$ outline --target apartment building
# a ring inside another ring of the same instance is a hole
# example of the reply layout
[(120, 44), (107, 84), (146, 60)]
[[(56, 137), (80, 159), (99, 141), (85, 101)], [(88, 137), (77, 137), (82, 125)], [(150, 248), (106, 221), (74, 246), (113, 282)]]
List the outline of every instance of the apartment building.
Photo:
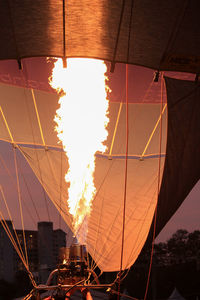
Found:
[[(9, 219), (6, 222), (9, 229), (16, 242), (22, 250), (24, 256), (28, 263), (30, 270), (34, 275), (36, 279), (41, 283), (45, 283), (47, 279), (50, 272), (57, 266), (58, 260), (59, 248), (66, 246), (66, 234), (62, 229), (53, 230), (53, 222), (38, 222), (38, 230), (27, 230), (23, 231), (17, 229), (15, 234), (12, 223)], [(24, 270), (24, 266), (19, 256), (15, 250), (10, 240), (1, 223), (0, 224), (0, 278), (10, 282), (14, 281), (14, 277), (16, 272), (20, 270)]]

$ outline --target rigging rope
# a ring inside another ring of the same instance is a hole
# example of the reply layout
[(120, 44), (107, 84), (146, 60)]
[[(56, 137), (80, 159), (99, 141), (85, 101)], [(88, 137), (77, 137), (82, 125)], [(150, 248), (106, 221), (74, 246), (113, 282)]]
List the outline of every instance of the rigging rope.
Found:
[(63, 163), (63, 153), (61, 150), (61, 159), (60, 157), (61, 161), (60, 176), (60, 201), (59, 205), (60, 203), (60, 207), (59, 222), (59, 227), (61, 230), (61, 210), (62, 196), (62, 179), (63, 165), (62, 167)]
[[(124, 193), (123, 212), (123, 218), (122, 235), (121, 254), (120, 268), (119, 277), (118, 296), (118, 300), (119, 298), (121, 279), (121, 275), (123, 264), (123, 253), (124, 249), (125, 231), (126, 211), (126, 201), (127, 185), (127, 181), (128, 159), (128, 155), (129, 135), (129, 128), (128, 109), (128, 64), (126, 64), (126, 146), (125, 165), (125, 169), (124, 188)], [(133, 0), (131, 2), (131, 8), (129, 24), (128, 40), (127, 51), (127, 61), (128, 63), (129, 56), (130, 44), (131, 30), (131, 26), (133, 14), (133, 10), (134, 2)], [(123, 8), (122, 15), (124, 11), (125, 1), (123, 3)]]
[(155, 210), (154, 218), (153, 223), (153, 233), (152, 244), (149, 269), (147, 280), (146, 288), (144, 298), (144, 300), (146, 300), (149, 286), (151, 272), (152, 268), (152, 264), (154, 251), (155, 240), (156, 228), (157, 214), (158, 200), (160, 187), (160, 183), (161, 165), (161, 156), (162, 138), (162, 119), (163, 101), (163, 84), (164, 82), (163, 77), (163, 73), (162, 71), (161, 80), (161, 113), (160, 132), (159, 148), (159, 152), (158, 169), (158, 173), (157, 192), (157, 202)]
[(63, 68), (66, 68), (67, 67), (66, 52), (66, 40), (65, 36), (66, 32), (66, 24), (65, 19), (66, 15), (65, 8), (65, 0), (63, 0)]
[(11, 132), (7, 122), (6, 118), (4, 114), (1, 106), (0, 105), (0, 109), (4, 122), (9, 134), (12, 144), (14, 144), (14, 140)]
[(167, 106), (167, 104), (165, 104), (160, 114), (159, 113), (159, 117), (156, 123), (150, 136), (148, 141), (147, 142), (147, 143), (143, 152), (141, 156), (141, 158), (142, 160), (148, 147), (150, 143), (157, 128), (161, 120)]
[(12, 134), (7, 122), (6, 118), (0, 105), (0, 110), (5, 124), (9, 134), (11, 140), (13, 145), (14, 160), (15, 166), (16, 176), (17, 184), (18, 198), (20, 210), (21, 220), (23, 231), (24, 244), (26, 259), (27, 265), (28, 263), (28, 257), (27, 253), (26, 242), (24, 230), (24, 224), (22, 211), (21, 196), (19, 181), (19, 177), (17, 165), (16, 152), (16, 148)]
[[(7, 173), (10, 178), (12, 182), (12, 183), (16, 189), (17, 191), (17, 186), (15, 181), (14, 180), (12, 175), (11, 175), (10, 171), (7, 166), (3, 158), (0, 153), (0, 160)], [(19, 164), (20, 174), (21, 175), (23, 179), (28, 192), (30, 198), (35, 209), (36, 213), (38, 217), (39, 220), (39, 216), (33, 200), (29, 189), (27, 183), (23, 174), (21, 170), (21, 168)], [(29, 210), (29, 209), (26, 204), (26, 201), (25, 203), (22, 197), (22, 201), (25, 207), (25, 208), (27, 211), (34, 224), (36, 224), (35, 220), (34, 220), (32, 215)], [(10, 214), (10, 219), (12, 219), (11, 215)], [(20, 150), (20, 148), (17, 149)]]
[(119, 22), (117, 34), (117, 36), (114, 49), (113, 58), (111, 64), (111, 70), (109, 71), (113, 72), (114, 70), (116, 55), (118, 46), (119, 38), (121, 27), (123, 17), (125, 4), (125, 0), (123, 0), (122, 4), (120, 17)]
[[(66, 211), (65, 211), (61, 208), (60, 208), (59, 204), (55, 201), (54, 202), (52, 201), (55, 206), (56, 206), (57, 210), (61, 209), (60, 210), (61, 211), (63, 216), (68, 215), (66, 216), (69, 216), (69, 212), (67, 215)], [(29, 157), (25, 151), (23, 151), (23, 150), (20, 146), (18, 149), (20, 150), (22, 154), (25, 158), (26, 159), (27, 159), (28, 161)], [(42, 179), (41, 181), (41, 177), (38, 177), (39, 182), (40, 182), (43, 187), (43, 188), (45, 192), (44, 183)], [(34, 173), (34, 170), (31, 165), (30, 163), (30, 166), (32, 169)], [(49, 153), (51, 153), (51, 150), (48, 150)], [(41, 149), (39, 149), (38, 148), (37, 151), (40, 150), (41, 152)], [(43, 149), (42, 149), (43, 151), (47, 151)], [(34, 149), (35, 150), (36, 152), (36, 149)]]
[(19, 249), (24, 260), (25, 262), (25, 259), (23, 251), (21, 247), (21, 246), (16, 230), (13, 222), (12, 219), (11, 213), (6, 200), (5, 194), (4, 194), (2, 186), (0, 186), (0, 188), (3, 200), (7, 210), (9, 217), (11, 221), (12, 225), (15, 235), (18, 245)]
[[(94, 198), (94, 200), (95, 200), (101, 189), (111, 169), (114, 163), (113, 159), (111, 163), (112, 164), (110, 164), (106, 173), (104, 177), (96, 194)], [(100, 216), (99, 221), (97, 235), (97, 238), (100, 233), (100, 220), (102, 216), (103, 205), (104, 199), (101, 204), (101, 213), (98, 215)], [(91, 269), (93, 270), (95, 269), (97, 265), (97, 260), (92, 267), (91, 265)], [(94, 253), (96, 254), (97, 244), (97, 239), (96, 237), (95, 249)], [(105, 243), (104, 243), (102, 247), (104, 247)]]
[(23, 234), (24, 244), (25, 253), (27, 265), (28, 265), (28, 257), (26, 244), (25, 231), (24, 226), (24, 222), (22, 210), (21, 195), (20, 185), (19, 180), (19, 176), (17, 163), (16, 152), (16, 147), (13, 147), (14, 158), (15, 168), (17, 184), (18, 196), (18, 200), (20, 211), (21, 221)]
[[(35, 204), (33, 200), (33, 198), (30, 191), (29, 187), (25, 178), (21, 170), (21, 168), (19, 164), (20, 172), (20, 173), (22, 177), (26, 187), (28, 194), (30, 198), (36, 214), (39, 221), (40, 221), (40, 218), (39, 213)], [(35, 221), (35, 219), (34, 221), (32, 217), (32, 219), (35, 225), (37, 225)]]
[[(154, 82), (153, 80), (152, 80), (149, 85), (147, 89), (143, 98), (142, 102), (143, 104), (144, 100), (149, 92)], [(102, 245), (102, 249), (104, 247), (107, 240), (109, 236), (110, 232), (112, 229), (113, 224), (114, 224), (115, 220), (114, 220), (112, 225), (111, 223), (110, 227), (110, 231), (107, 232), (107, 237)], [(128, 218), (126, 222), (127, 223), (133, 218), (134, 212), (128, 217)], [(118, 114), (117, 118), (118, 120), (120, 113), (121, 115), (121, 110), (119, 107)], [(137, 241), (140, 235), (141, 230), (139, 230), (138, 233), (138, 238), (135, 240)], [(135, 249), (134, 247), (130, 255), (130, 258), (132, 254), (135, 250)], [(130, 158), (136, 155), (130, 155), (129, 153), (128, 158)], [(154, 183), (157, 178), (157, 175), (153, 181)], [(112, 250), (109, 250), (111, 251), (106, 254), (108, 255), (110, 254)], [(117, 126), (116, 125), (117, 121), (115, 124), (115, 130)], [(115, 155), (115, 154), (111, 156), (113, 157), (117, 156)], [(140, 158), (139, 154), (138, 156), (138, 160)], [(117, 240), (120, 238), (118, 237), (115, 239)], [(127, 260), (127, 264), (128, 266), (128, 261), (130, 260)], [(151, 205), (151, 201), (150, 203), (149, 207)], [(141, 224), (141, 228), (142, 230), (142, 226)], [(98, 263), (98, 259), (96, 262)], [(121, 100), (120, 105), (122, 102)], [(113, 160), (112, 160), (113, 162), (115, 161)], [(138, 242), (134, 243), (137, 244), (137, 243)], [(113, 138), (112, 141), (114, 138), (113, 136)], [(106, 238), (106, 235), (105, 236)], [(139, 248), (139, 245), (138, 246)]]
[[(49, 157), (49, 154), (48, 149), (46, 145), (43, 132), (41, 123), (39, 114), (36, 101), (35, 95), (33, 89), (31, 89), (32, 97), (33, 101), (36, 114), (39, 128), (40, 130), (40, 134), (42, 139), (43, 145), (46, 151), (47, 151), (46, 154), (47, 152), (47, 157), (51, 173), (55, 183), (56, 181), (56, 180), (53, 170), (51, 161)], [(43, 178), (42, 181), (43, 183)], [(54, 200), (53, 203), (55, 202)], [(39, 164), (39, 161), (38, 162)], [(60, 199), (61, 201), (61, 198)]]
[(115, 139), (118, 126), (120, 116), (122, 108), (122, 104), (124, 103), (120, 102), (120, 104), (118, 112), (117, 119), (115, 125), (114, 131), (111, 144), (109, 154), (110, 158), (112, 154), (112, 151)]
[(37, 107), (35, 96), (34, 91), (32, 88), (31, 91), (33, 101), (36, 114), (39, 128), (41, 137), (43, 144), (43, 145), (46, 149), (45, 139), (44, 141), (44, 136), (42, 128), (40, 119), (39, 114)]
[(0, 223), (1, 223), (7, 235), (16, 251), (24, 265), (24, 266), (26, 269), (33, 286), (36, 287), (36, 284), (32, 274), (30, 271), (28, 266), (26, 262), (23, 258), (19, 250), (19, 248), (18, 248), (14, 239), (6, 222), (1, 211), (0, 210), (0, 214), (2, 219), (0, 219)]
[(123, 266), (123, 260), (124, 248), (125, 234), (125, 230), (126, 212), (126, 201), (127, 183), (127, 179), (128, 161), (128, 154), (129, 136), (129, 122), (128, 115), (128, 65), (126, 65), (126, 146), (125, 165), (124, 190), (123, 212), (122, 234), (121, 249), (120, 271), (119, 272), (119, 279), (118, 284), (119, 282), (118, 289), (118, 300), (120, 296), (120, 294), (121, 276), (121, 274)]
[(13, 245), (13, 246), (18, 254), (26, 269), (29, 270), (28, 266), (24, 258), (19, 250), (19, 248), (18, 248), (16, 243), (12, 235), (5, 219), (1, 211), (0, 212), (1, 217), (0, 221), (8, 237)]
[(129, 61), (129, 55), (130, 47), (131, 33), (131, 29), (132, 29), (131, 25), (133, 17), (133, 12), (134, 0), (132, 0), (131, 3), (130, 18), (129, 25), (128, 40), (127, 46), (128, 44), (127, 51), (127, 56), (126, 58), (128, 64)]
[[(43, 182), (43, 178), (42, 178), (40, 166), (39, 161), (38, 154), (36, 150), (35, 136), (34, 134), (33, 125), (31, 121), (30, 111), (29, 108), (27, 98), (28, 100), (27, 94), (26, 96), (25, 87), (24, 90), (24, 95), (26, 100), (25, 102), (28, 114), (28, 116), (30, 124), (33, 140), (33, 143), (37, 160), (39, 172), (40, 174), (41, 182)], [(42, 189), (45, 202), (45, 205), (49, 222), (50, 222), (50, 216), (47, 199), (46, 194), (44, 190), (43, 186), (42, 184)], [(27, 79), (28, 77), (28, 73), (27, 71), (25, 61), (24, 63), (24, 69), (22, 73), (21, 71), (21, 76), (24, 83), (24, 86), (26, 86), (26, 80), (24, 74), (25, 73)], [(34, 97), (33, 99), (34, 94), (32, 92), (32, 99), (34, 103)], [(43, 145), (45, 147), (44, 142), (42, 139)], [(35, 107), (36, 102), (36, 100), (34, 105)], [(40, 126), (39, 123), (38, 126)], [(36, 107), (37, 109), (37, 104)], [(37, 116), (37, 111), (36, 114)], [(39, 115), (38, 116), (39, 118)], [(38, 121), (38, 118), (37, 119)]]
[[(143, 223), (141, 224), (141, 228), (138, 232), (138, 233), (137, 237), (135, 241), (135, 245), (138, 245), (134, 247), (131, 252), (128, 260), (127, 261), (127, 265), (128, 265), (131, 258), (131, 256), (135, 250), (137, 252), (139, 251), (136, 249), (140, 248), (141, 245), (138, 242), (138, 240), (141, 235), (142, 227), (144, 224), (146, 218), (145, 217), (146, 215), (143, 218)], [(150, 208), (152, 204), (152, 200), (154, 199), (154, 195), (152, 195), (151, 202), (150, 200), (149, 204), (146, 214), (149, 212)], [(155, 182), (156, 181), (158, 180), (158, 176), (156, 175), (154, 179), (153, 178), (151, 186), (153, 186)], [(131, 215), (128, 220), (131, 220), (129, 219), (133, 218), (133, 215)], [(146, 236), (143, 238), (146, 239)], [(156, 192), (157, 194), (157, 191)]]

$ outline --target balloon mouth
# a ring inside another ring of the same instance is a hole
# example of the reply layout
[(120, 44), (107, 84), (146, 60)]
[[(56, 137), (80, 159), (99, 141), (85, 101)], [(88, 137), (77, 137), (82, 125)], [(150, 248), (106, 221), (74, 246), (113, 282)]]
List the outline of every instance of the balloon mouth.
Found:
[(73, 244), (69, 247), (64, 247), (60, 248), (59, 253), (59, 261), (58, 270), (57, 283), (60, 284), (75, 284), (81, 280), (87, 279), (88, 273), (87, 254), (86, 248), (85, 245), (75, 244)]
[(72, 262), (74, 263), (85, 262), (86, 260), (87, 254), (86, 247), (87, 246), (76, 243), (77, 244), (73, 244), (69, 247), (64, 247), (60, 248), (59, 253), (59, 263), (67, 264)]

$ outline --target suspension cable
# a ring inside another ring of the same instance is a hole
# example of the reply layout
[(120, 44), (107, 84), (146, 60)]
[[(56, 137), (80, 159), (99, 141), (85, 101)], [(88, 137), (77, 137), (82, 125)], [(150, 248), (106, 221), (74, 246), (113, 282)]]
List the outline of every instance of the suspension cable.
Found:
[(14, 239), (11, 233), (7, 223), (4, 218), (2, 213), (0, 210), (0, 215), (1, 217), (0, 222), (2, 225), (7, 235), (16, 251), (24, 265), (24, 266), (26, 269), (28, 273), (30, 278), (32, 278), (31, 280), (34, 284), (35, 286), (35, 284), (32, 274), (31, 274), (28, 266), (25, 260), (24, 260), (22, 255), (18, 248)]
[(152, 133), (151, 133), (146, 145), (142, 154), (141, 155), (141, 159), (143, 158), (148, 147), (150, 143), (157, 128), (159, 124), (162, 119), (162, 117), (164, 113), (167, 106), (167, 104), (165, 104), (163, 108), (162, 109), (162, 110), (159, 115), (159, 117), (152, 131)]
[(16, 229), (12, 220), (12, 218), (10, 210), (8, 206), (8, 204), (6, 200), (6, 198), (2, 187), (0, 184), (0, 188), (3, 200), (7, 210), (9, 217), (11, 221), (12, 225), (15, 235), (18, 245), (19, 249), (24, 260), (25, 260), (24, 254), (22, 249), (21, 246), (16, 230)]
[(44, 136), (42, 128), (40, 119), (39, 114), (37, 107), (35, 96), (34, 91), (35, 90), (31, 89), (32, 99), (33, 101), (36, 114), (39, 128), (41, 137), (44, 147), (46, 147), (45, 140), (44, 141)]
[(6, 118), (4, 114), (1, 105), (0, 107), (0, 111), (4, 121), (6, 127), (10, 137), (12, 144), (14, 144), (14, 140), (10, 129), (7, 122)]
[(62, 181), (63, 165), (63, 153), (61, 150), (60, 154), (61, 152), (61, 159), (60, 157), (61, 162), (60, 173), (60, 194), (59, 196), (60, 198), (59, 201), (60, 199), (59, 203), (60, 207), (59, 220), (59, 227), (61, 230), (61, 213), (62, 197)]
[(122, 21), (124, 13), (125, 4), (125, 0), (123, 0), (122, 4), (121, 9), (120, 17), (118, 26), (117, 37), (115, 43), (114, 51), (112, 60), (111, 65), (111, 72), (115, 71), (114, 70), (114, 68), (116, 57), (117, 51), (119, 40), (120, 33), (121, 29)]
[[(37, 160), (39, 172), (41, 180), (41, 183), (43, 183), (43, 180), (40, 167), (38, 155), (36, 148), (35, 136), (34, 133), (33, 129), (33, 125), (31, 121), (30, 112), (28, 105), (28, 104), (26, 100), (25, 103), (27, 108), (27, 110), (29, 119), (32, 133), (33, 141), (33, 143)], [(42, 188), (45, 204), (46, 209), (48, 218), (49, 222), (50, 220), (50, 216), (49, 209), (48, 205), (47, 198), (45, 191), (42, 184)], [(26, 76), (28, 79), (28, 73), (26, 68), (26, 64), (24, 62), (24, 70), (21, 74), (22, 79), (24, 82), (24, 86), (26, 82), (26, 80), (24, 74), (24, 72)], [(34, 94), (32, 91), (32, 97), (34, 103)], [(26, 99), (27, 100), (27, 97), (25, 93), (25, 88), (24, 90), (24, 94)], [(37, 119), (38, 121), (39, 113), (37, 117), (37, 112), (36, 112)], [(43, 139), (42, 138), (43, 146), (45, 146), (44, 143)], [(35, 107), (36, 102), (36, 100), (34, 105)], [(40, 126), (39, 123), (38, 126)], [(37, 109), (37, 106), (36, 107)]]
[[(5, 162), (3, 158), (0, 153), (0, 161), (5, 169), (13, 184), (16, 188), (17, 190), (17, 186), (15, 181), (14, 180), (12, 175)], [(27, 189), (29, 196), (36, 211), (36, 213), (38, 217), (39, 220), (39, 216), (33, 200), (29, 189), (27, 183), (19, 165), (19, 171), (21, 172), (19, 172), (23, 179)], [(23, 197), (22, 200), (22, 201), (25, 207), (25, 208), (27, 211), (34, 224), (36, 224), (35, 220), (34, 220), (32, 215), (29, 210), (29, 209), (26, 204), (27, 203), (23, 201)], [(10, 219), (12, 219), (11, 214), (10, 215)], [(18, 149), (20, 149), (20, 146), (19, 148), (17, 144)]]
[(120, 116), (122, 108), (122, 102), (120, 102), (120, 104), (118, 112), (117, 119), (115, 125), (114, 131), (111, 144), (109, 154), (110, 157), (112, 155), (112, 151), (115, 139), (118, 126)]
[(19, 176), (17, 167), (16, 152), (16, 148), (12, 134), (7, 121), (2, 109), (1, 105), (0, 107), (0, 110), (5, 124), (9, 134), (11, 140), (13, 145), (15, 168), (16, 174), (17, 186), (18, 194), (18, 198), (20, 210), (21, 220), (23, 231), (24, 242), (25, 252), (27, 263), (28, 265), (28, 258), (26, 244), (25, 240), (24, 225), (23, 217), (22, 212), (21, 195), (19, 183)]
[(14, 160), (15, 166), (16, 177), (17, 183), (18, 199), (19, 206), (20, 210), (21, 221), (23, 234), (24, 244), (25, 253), (27, 265), (28, 265), (28, 257), (26, 244), (25, 231), (24, 226), (24, 222), (22, 208), (21, 193), (19, 180), (19, 176), (17, 162), (16, 151), (16, 147), (13, 147)]
[[(160, 131), (159, 150), (158, 170), (158, 174), (157, 191), (157, 201), (155, 209), (153, 224), (153, 232), (152, 245), (151, 252), (149, 269), (147, 281), (145, 293), (144, 298), (144, 300), (146, 300), (149, 286), (150, 278), (152, 267), (153, 258), (155, 241), (156, 227), (157, 216), (158, 200), (159, 192), (160, 188), (160, 184), (161, 166), (161, 156), (162, 138), (162, 113), (161, 114)], [(161, 112), (162, 112), (163, 104), (163, 81), (164, 81), (163, 77), (163, 73), (162, 71), (161, 80)]]
[(128, 107), (128, 63), (126, 66), (126, 150), (125, 161), (124, 188), (124, 194), (123, 209), (122, 232), (121, 251), (120, 269), (119, 273), (119, 277), (118, 284), (119, 282), (118, 289), (118, 300), (119, 300), (120, 296), (121, 275), (121, 274), (123, 266), (124, 245), (125, 237), (125, 231), (126, 213), (126, 202), (127, 184), (127, 175), (128, 167), (128, 154), (129, 136), (129, 130)]

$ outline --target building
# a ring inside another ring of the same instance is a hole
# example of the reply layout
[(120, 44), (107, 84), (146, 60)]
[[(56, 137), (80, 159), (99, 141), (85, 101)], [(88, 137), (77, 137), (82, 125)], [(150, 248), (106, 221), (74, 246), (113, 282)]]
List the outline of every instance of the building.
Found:
[[(16, 235), (11, 221), (5, 221), (8, 227), (17, 244), (19, 249), (21, 248), (23, 253), (26, 258), (27, 255), (30, 271), (33, 273), (36, 280), (41, 283), (45, 283), (47, 279), (49, 274), (52, 270), (56, 268), (58, 261), (59, 248), (66, 246), (66, 234), (62, 229), (53, 230), (53, 222), (38, 222), (38, 231), (30, 230), (24, 230), (24, 234), (22, 230), (16, 230)], [(24, 266), (19, 256), (15, 250), (10, 240), (1, 223), (0, 224), (0, 278), (10, 282), (13, 282), (16, 271), (24, 270)]]
[(40, 283), (45, 283), (47, 279), (50, 272), (51, 271), (55, 268), (58, 262), (58, 260), (59, 248), (67, 246), (66, 245), (66, 235), (61, 229), (55, 230), (53, 230), (53, 223), (49, 222), (39, 222), (38, 225), (38, 250), (39, 272), (39, 279)]
[[(25, 236), (26, 246), (27, 250), (29, 267), (32, 273), (33, 272), (37, 272), (38, 270), (38, 233), (37, 231), (29, 230), (25, 230)], [(20, 270), (24, 270), (24, 266), (19, 256), (15, 250), (14, 252), (14, 269), (15, 273)], [(19, 242), (20, 245), (23, 251), (23, 253), (25, 253), (24, 244), (24, 240), (23, 231), (21, 230), (17, 230), (17, 234)]]
[[(15, 272), (14, 267), (14, 248), (13, 248), (10, 240), (1, 223), (0, 224), (0, 279), (4, 279), (4, 280), (12, 282), (14, 279)], [(13, 237), (14, 235), (14, 233), (12, 223), (11, 221), (6, 221), (7, 225), (7, 231), (10, 231), (10, 233)]]

